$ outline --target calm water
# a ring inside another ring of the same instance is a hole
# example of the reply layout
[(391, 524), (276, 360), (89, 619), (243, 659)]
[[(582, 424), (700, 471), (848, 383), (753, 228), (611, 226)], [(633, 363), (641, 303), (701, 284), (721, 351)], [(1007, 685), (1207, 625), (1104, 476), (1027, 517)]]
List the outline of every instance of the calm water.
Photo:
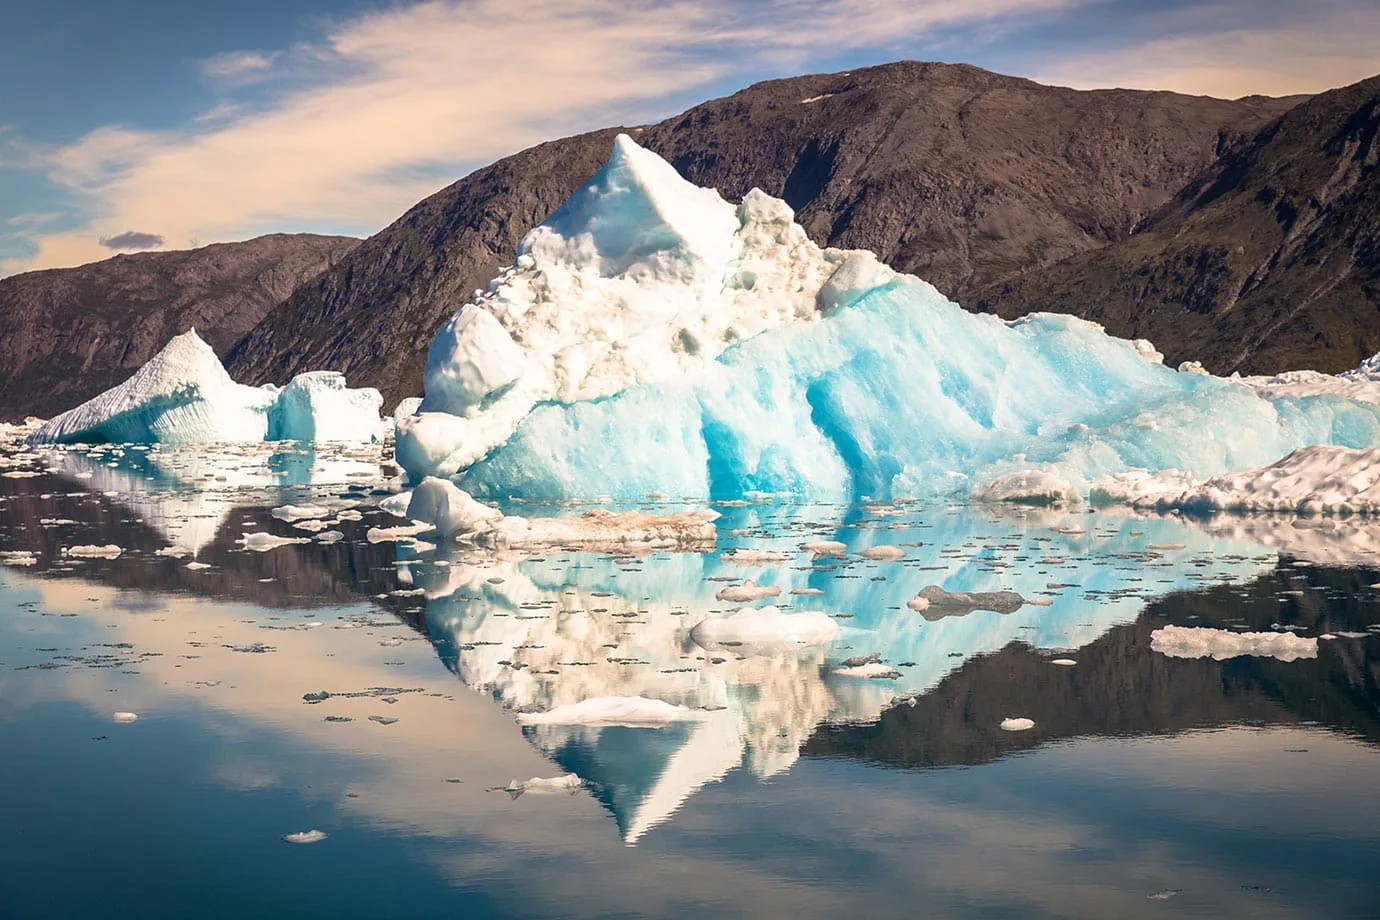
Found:
[[(0, 815), (0, 917), (1090, 917), (1380, 917), (1380, 526), (982, 509), (929, 503), (855, 508), (774, 503), (724, 506), (713, 550), (629, 556), (596, 551), (486, 552), (368, 539), (369, 529), (406, 523), (377, 508), (396, 472), (366, 453), (202, 454), (113, 450), (32, 455), (10, 450), (0, 467)], [(781, 591), (757, 603), (828, 614), (842, 629), (827, 646), (699, 645), (688, 634), (705, 616), (737, 607), (714, 596), (749, 579)], [(521, 725), (518, 715), (605, 696), (644, 696), (684, 706), (682, 717), (664, 727)], [(1183, 657), (1153, 648), (1164, 626), (1296, 634), (1292, 654)], [(1017, 590), (1029, 601), (1014, 612), (909, 610), (905, 603), (930, 583), (955, 591)], [(327, 542), (271, 512), (308, 501), (328, 505)], [(844, 659), (875, 653), (894, 677), (840, 675)], [(253, 531), (306, 540), (259, 553), (235, 542)], [(735, 547), (782, 553), (783, 559), (741, 567), (721, 556)], [(798, 547), (808, 540), (842, 540), (847, 555), (814, 559)], [(905, 558), (874, 562), (856, 554), (880, 544), (899, 546)], [(522, 783), (574, 773), (580, 785), (555, 790)], [(71, 555), (81, 547), (119, 547), (115, 559)], [(313, 844), (286, 843), (283, 836), (315, 829), (327, 835)], [(1006, 718), (1033, 719), (1030, 730), (1002, 731)], [(522, 507), (530, 515), (580, 510)]]

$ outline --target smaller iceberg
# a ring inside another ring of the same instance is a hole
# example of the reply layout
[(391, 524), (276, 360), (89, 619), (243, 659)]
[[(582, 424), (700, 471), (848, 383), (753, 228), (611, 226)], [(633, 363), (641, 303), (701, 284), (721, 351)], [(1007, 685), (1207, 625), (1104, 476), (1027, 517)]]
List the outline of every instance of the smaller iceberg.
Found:
[(379, 441), (383, 429), (379, 413), (383, 399), (376, 389), (347, 389), (343, 375), (331, 371), (300, 374), (285, 387), (251, 387), (234, 382), (210, 346), (193, 329), (175, 337), (128, 380), (39, 426), (27, 439), (32, 443), (146, 443), (189, 444), (278, 440), (341, 441)]

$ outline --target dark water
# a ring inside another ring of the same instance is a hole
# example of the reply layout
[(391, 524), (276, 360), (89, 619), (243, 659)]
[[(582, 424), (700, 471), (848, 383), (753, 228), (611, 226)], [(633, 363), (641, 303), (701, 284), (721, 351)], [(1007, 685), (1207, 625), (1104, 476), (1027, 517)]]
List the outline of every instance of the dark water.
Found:
[[(406, 523), (375, 507), (391, 486), (374, 459), (288, 450), (267, 458), (128, 451), (7, 458), (0, 488), (0, 752), (0, 917), (917, 917), (1378, 917), (1380, 860), (1380, 528), (1260, 519), (1188, 520), (1109, 513), (1017, 512), (936, 504), (857, 508), (764, 503), (722, 508), (714, 551), (630, 555), (551, 548), (522, 554), (369, 540), (369, 529)], [(838, 624), (838, 636), (816, 645), (696, 644), (691, 627), (737, 606), (714, 595), (749, 578), (781, 591), (760, 601)], [(521, 724), (520, 716), (600, 697), (642, 697), (683, 707), (661, 727)], [(1013, 612), (905, 607), (929, 583), (954, 591), (1018, 590), (1028, 602)], [(325, 502), (333, 544), (272, 515), (273, 507)], [(1169, 626), (1192, 627), (1221, 660), (1164, 643)], [(875, 654), (894, 677), (840, 675), (845, 658)], [(257, 553), (235, 543), (255, 531), (308, 540)], [(846, 555), (813, 559), (798, 548), (808, 540), (842, 540)], [(1236, 632), (1296, 636), (1239, 655)], [(720, 556), (735, 546), (785, 557), (741, 567)], [(903, 559), (873, 562), (856, 554), (882, 544), (899, 546)], [(574, 789), (520, 788), (525, 780), (570, 775)], [(79, 546), (118, 546), (117, 558), (73, 557)], [(307, 845), (282, 839), (311, 829), (327, 836)], [(1008, 718), (1032, 719), (1029, 730), (1003, 731)]]

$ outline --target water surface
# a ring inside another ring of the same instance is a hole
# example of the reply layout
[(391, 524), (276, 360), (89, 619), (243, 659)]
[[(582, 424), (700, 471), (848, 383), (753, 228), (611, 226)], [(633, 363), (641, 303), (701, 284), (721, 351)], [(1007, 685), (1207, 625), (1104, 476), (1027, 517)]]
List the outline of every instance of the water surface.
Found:
[[(794, 916), (1373, 917), (1380, 852), (1380, 559), (1371, 525), (1226, 518), (1205, 519), (912, 504), (847, 507), (766, 502), (723, 506), (713, 549), (636, 555), (553, 547), (530, 553), (368, 540), (369, 529), (405, 523), (376, 507), (398, 484), (375, 454), (287, 447), (263, 450), (8, 452), (0, 491), (0, 689), (1, 915), (21, 917), (408, 917), (432, 913), (478, 917)], [(832, 643), (805, 647), (699, 646), (689, 635), (696, 623), (739, 606), (715, 595), (749, 579), (780, 591), (755, 603), (829, 615), (842, 629)], [(1297, 634), (1311, 652), (1296, 656), (1175, 657), (1153, 647), (1165, 626)], [(521, 725), (518, 715), (606, 696), (645, 696), (685, 707), (664, 727)], [(1028, 601), (1013, 612), (910, 610), (905, 603), (931, 583), (952, 591), (1016, 590)], [(295, 527), (272, 509), (313, 502), (331, 506), (320, 531)], [(847, 658), (875, 655), (895, 676), (868, 679), (840, 673)], [(235, 542), (254, 531), (307, 540), (256, 553)], [(735, 548), (781, 553), (782, 560), (742, 566), (722, 557)], [(577, 775), (572, 791), (520, 790), (524, 780)], [(841, 540), (843, 555), (813, 559), (801, 543)], [(876, 562), (857, 555), (880, 544), (900, 547), (903, 559)], [(81, 546), (118, 546), (116, 558), (73, 557)], [(324, 831), (318, 843), (288, 844), (284, 834)], [(520, 506), (521, 514), (573, 514), (582, 509)], [(1030, 730), (1002, 731), (1008, 718), (1032, 719)]]

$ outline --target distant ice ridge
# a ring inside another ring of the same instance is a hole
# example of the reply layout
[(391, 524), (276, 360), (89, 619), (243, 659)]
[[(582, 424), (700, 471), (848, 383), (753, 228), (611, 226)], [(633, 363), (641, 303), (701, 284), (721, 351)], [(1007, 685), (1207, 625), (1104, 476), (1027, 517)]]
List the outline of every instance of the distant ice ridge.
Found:
[(343, 375), (330, 371), (304, 373), (294, 377), (286, 387), (241, 385), (232, 380), (215, 354), (193, 329), (176, 337), (126, 381), (47, 422), (28, 435), (34, 443), (87, 443), (96, 442), (185, 444), (279, 440), (332, 441), (378, 441), (383, 431), (379, 412), (383, 399), (376, 389), (348, 389)]
[(415, 483), (427, 475), (454, 477), (464, 490), (483, 498), (639, 498), (652, 491), (694, 501), (763, 491), (816, 499), (993, 492), (994, 497), (1054, 501), (1086, 495), (1094, 478), (1133, 469), (1178, 469), (1197, 479), (1274, 461), (1296, 447), (1313, 444), (1380, 446), (1380, 405), (1331, 392), (1304, 394), (1165, 368), (1150, 343), (1114, 339), (1098, 326), (1069, 316), (1038, 313), (1012, 322), (964, 311), (919, 279), (894, 273), (868, 252), (821, 249), (810, 241), (786, 204), (754, 189), (736, 206), (682, 180), (670, 165), (621, 135), (605, 168), (522, 242), (515, 263), (454, 316), (431, 345), (424, 377), (426, 395), (417, 412), (398, 417), (397, 458)]
[(1175, 469), (1154, 474), (1140, 469), (1096, 480), (1090, 493), (1093, 501), (1100, 504), (1123, 504), (1156, 511), (1177, 510), (1193, 512), (1285, 512), (1297, 514), (1370, 515), (1380, 514), (1380, 449), (1354, 449), (1326, 446), (1299, 448), (1273, 464), (1226, 473), (1199, 483)]

